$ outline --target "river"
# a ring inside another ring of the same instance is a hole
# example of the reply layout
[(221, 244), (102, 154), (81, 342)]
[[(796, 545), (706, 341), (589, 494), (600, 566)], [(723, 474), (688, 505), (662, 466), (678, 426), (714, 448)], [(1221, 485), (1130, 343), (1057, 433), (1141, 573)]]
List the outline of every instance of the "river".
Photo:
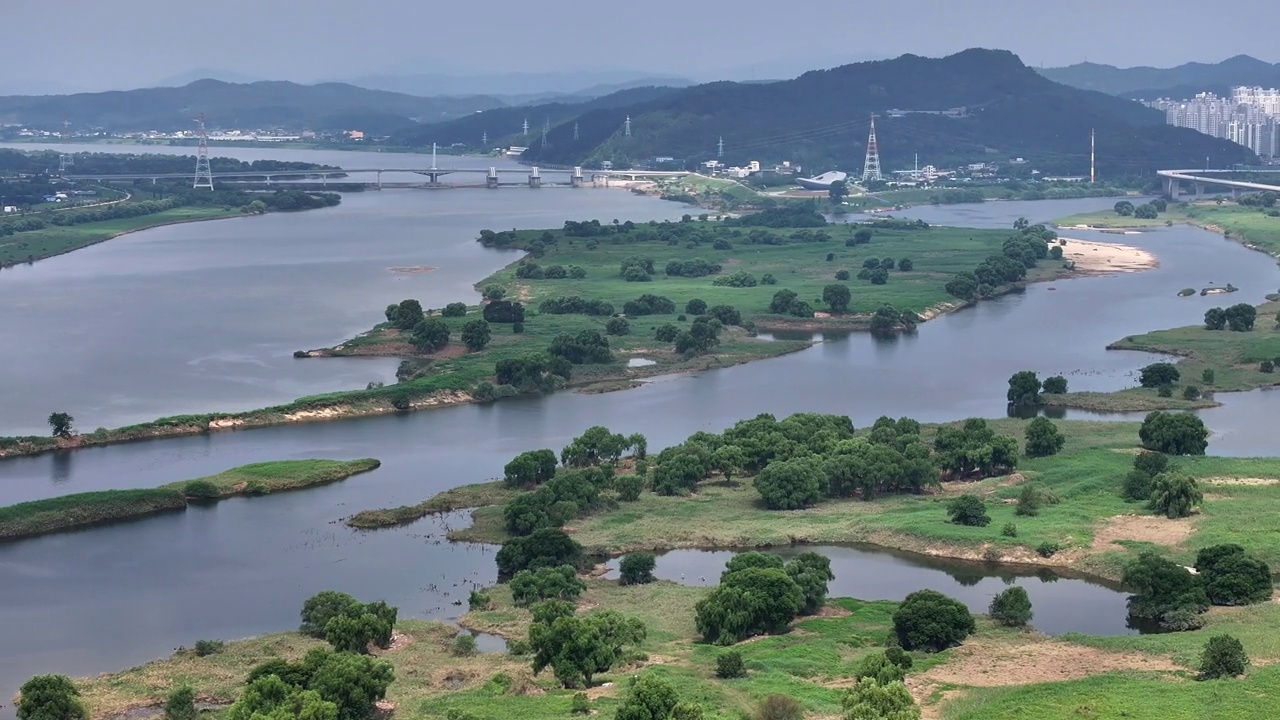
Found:
[[(1007, 377), (1021, 369), (1068, 376), (1073, 389), (1112, 390), (1129, 384), (1150, 355), (1104, 351), (1105, 344), (1126, 335), (1195, 322), (1221, 298), (1175, 298), (1178, 289), (1228, 281), (1241, 288), (1231, 302), (1257, 302), (1280, 286), (1280, 270), (1272, 260), (1200, 229), (1175, 226), (1126, 237), (1071, 231), (1073, 237), (1128, 242), (1155, 252), (1162, 266), (1153, 271), (1046, 283), (930, 321), (914, 333), (881, 340), (861, 333), (833, 339), (794, 355), (706, 373), (659, 378), (637, 390), (599, 395), (565, 393), (404, 415), (142, 442), (0, 462), (0, 504), (94, 489), (152, 486), (261, 459), (377, 456), (384, 464), (375, 472), (304, 492), (229, 501), (177, 515), (0, 545), (0, 608), (7, 628), (0, 649), (0, 697), (35, 672), (91, 673), (132, 665), (203, 638), (232, 638), (293, 627), (303, 599), (322, 589), (341, 589), (366, 599), (385, 598), (410, 616), (453, 617), (471, 582), (493, 581), (492, 548), (443, 543), (444, 526), (464, 518), (431, 518), (401, 529), (358, 534), (340, 522), (356, 510), (412, 502), (452, 486), (495, 476), (513, 454), (536, 447), (558, 448), (591, 424), (647, 434), (653, 449), (761, 412), (839, 411), (865, 426), (882, 413), (931, 421), (1003, 414)], [(0, 275), (0, 299), (23, 310), (12, 314), (0, 355), (0, 427), (35, 431), (50, 408), (67, 408), (84, 428), (177, 412), (256, 407), (307, 392), (355, 386), (391, 375), (393, 361), (291, 361), (292, 350), (329, 344), (373, 323), (386, 303), (413, 295), (434, 306), (469, 296), (471, 283), (511, 260), (472, 241), (480, 227), (558, 225), (569, 218), (643, 219), (679, 216), (685, 208), (616, 191), (392, 191), (348, 195), (341, 206), (323, 211), (167, 227), (132, 235)], [(953, 591), (979, 610), (1000, 583), (990, 579), (961, 592), (955, 576), (980, 579), (986, 570), (888, 554), (833, 548), (838, 593), (891, 598), (925, 585)], [(1049, 631), (1122, 632), (1123, 594), (1079, 579), (1051, 585), (1023, 576), (1036, 604), (1036, 625)], [(1274, 393), (1251, 393), (1205, 415), (1215, 431), (1210, 452), (1258, 455), (1275, 449), (1258, 429), (1274, 414)], [(1017, 215), (1038, 221), (1111, 205), (1104, 199), (920, 208), (928, 221), (1007, 227)], [(254, 156), (357, 165), (349, 153), (251, 150)], [(394, 273), (387, 268), (423, 265), (439, 268), (427, 273)], [(674, 555), (659, 571), (690, 562)]]

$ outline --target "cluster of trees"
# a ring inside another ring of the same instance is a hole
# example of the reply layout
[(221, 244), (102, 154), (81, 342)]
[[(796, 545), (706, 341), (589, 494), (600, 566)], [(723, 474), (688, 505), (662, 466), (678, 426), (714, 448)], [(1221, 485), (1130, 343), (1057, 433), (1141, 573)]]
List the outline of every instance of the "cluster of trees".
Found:
[[(419, 351), (426, 353), (436, 352), (447, 345), (451, 337), (450, 325), (439, 318), (427, 316), (418, 300), (408, 299), (387, 307), (385, 313), (388, 322), (394, 327), (409, 334), (409, 339)], [(491, 327), (486, 319), (475, 319), (464, 324), (461, 330), (461, 340), (468, 349), (474, 352), (484, 349), (491, 340)], [(463, 317), (468, 312), (464, 303), (450, 303), (441, 310), (441, 317)]]
[(1257, 193), (1248, 193), (1241, 196), (1237, 201), (1239, 205), (1248, 207), (1269, 208), (1274, 208), (1280, 195), (1272, 191), (1266, 191)]
[(517, 392), (551, 391), (561, 382), (570, 380), (573, 365), (566, 359), (559, 357), (552, 357), (546, 354), (531, 354), (518, 358), (508, 358), (497, 361), (495, 368), (495, 379), (499, 386), (509, 386)]
[(674, 314), (676, 309), (675, 303), (668, 298), (646, 293), (635, 299), (624, 303), (623, 312), (627, 315), (633, 317), (648, 315), (661, 315)]
[(652, 258), (644, 257), (630, 257), (623, 260), (620, 264), (619, 276), (629, 282), (647, 282), (651, 280), (651, 276), (654, 272), (654, 262)]
[(778, 290), (773, 296), (769, 308), (769, 313), (780, 315), (788, 315), (798, 317), (812, 318), (814, 310), (808, 302), (801, 300), (796, 292), (789, 289)]
[(1155, 411), (1146, 416), (1140, 428), (1139, 437), (1144, 448), (1169, 455), (1204, 455), (1207, 447), (1209, 432), (1200, 418), (1190, 413)]
[(770, 274), (766, 274), (759, 283), (753, 275), (745, 271), (737, 271), (735, 273), (718, 277), (713, 281), (713, 285), (720, 286), (741, 288), (750, 287), (754, 287), (758, 284), (771, 285), (776, 283), (776, 279)]
[(498, 324), (510, 324), (523, 323), (525, 317), (524, 308), (520, 301), (494, 300), (485, 305), (482, 312), (484, 320)]
[(1255, 307), (1246, 303), (1240, 303), (1224, 309), (1219, 307), (1212, 308), (1204, 313), (1204, 327), (1209, 330), (1222, 330), (1228, 327), (1231, 331), (1244, 332), (1251, 331), (1255, 323), (1257, 312)]
[(532, 667), (535, 675), (550, 666), (558, 681), (566, 688), (588, 687), (595, 674), (606, 672), (625, 659), (630, 649), (642, 643), (648, 633), (641, 620), (609, 610), (595, 611), (579, 614), (571, 603), (561, 600), (547, 600), (533, 605), (533, 621), (530, 626), (528, 644), (533, 656)]
[(1117, 215), (1124, 217), (1130, 216), (1141, 219), (1155, 219), (1167, 209), (1167, 201), (1157, 198), (1147, 203), (1136, 206), (1128, 200), (1123, 200), (1116, 203), (1113, 208)]
[(1125, 568), (1122, 582), (1135, 593), (1127, 601), (1131, 622), (1155, 624), (1163, 630), (1175, 631), (1196, 629), (1204, 624), (1200, 615), (1212, 605), (1248, 605), (1267, 601), (1272, 595), (1272, 579), (1266, 563), (1247, 553), (1240, 545), (1224, 544), (1201, 549), (1197, 554), (1193, 572), (1151, 552), (1143, 553)]
[(1010, 406), (1017, 408), (1024, 408), (1035, 407), (1043, 404), (1042, 392), (1046, 394), (1063, 394), (1067, 393), (1068, 381), (1062, 376), (1052, 376), (1045, 379), (1042, 383), (1034, 371), (1019, 371), (1009, 378), (1008, 382), (1007, 401)]
[(225, 713), (229, 720), (250, 720), (267, 717), (283, 720), (365, 720), (372, 717), (376, 711), (375, 703), (385, 697), (387, 688), (394, 679), (393, 669), (387, 661), (352, 653), (314, 649), (299, 661), (291, 662), (280, 659), (269, 660), (253, 668), (248, 675), (246, 686), (240, 697)]
[(771, 208), (722, 221), (727, 226), (785, 228), (806, 228), (825, 227), (827, 223), (825, 218), (818, 212), (814, 203), (810, 202)]
[(1122, 493), (1126, 500), (1147, 503), (1150, 509), (1171, 519), (1189, 516), (1194, 508), (1204, 499), (1196, 479), (1170, 465), (1168, 458), (1163, 452), (1143, 451), (1135, 457), (1132, 468), (1123, 480)]
[(551, 265), (544, 268), (536, 263), (528, 261), (522, 261), (516, 266), (515, 277), (523, 279), (584, 279), (587, 275), (586, 270), (579, 266), (572, 265), (567, 267), (560, 265)]
[(972, 271), (958, 274), (947, 283), (945, 288), (948, 293), (962, 299), (988, 298), (994, 295), (1000, 286), (1020, 281), (1025, 277), (1027, 270), (1036, 267), (1039, 261), (1050, 256), (1049, 243), (1057, 240), (1057, 234), (1043, 225), (1029, 225), (1025, 219), (1020, 218), (1015, 224), (1016, 233), (1003, 242), (1001, 255), (992, 256), (985, 260)]
[(687, 260), (672, 260), (667, 263), (664, 269), (665, 275), (672, 276), (694, 278), (707, 276), (720, 272), (721, 268), (719, 264), (710, 262), (701, 258), (695, 258)]
[(607, 338), (595, 329), (585, 329), (574, 335), (560, 334), (553, 338), (547, 352), (553, 358), (561, 358), (574, 365), (587, 364), (600, 364), (612, 362), (613, 358)]
[(327, 640), (337, 651), (366, 654), (370, 645), (387, 648), (390, 644), (398, 609), (380, 601), (364, 604), (347, 594), (335, 591), (323, 591), (306, 600), (301, 611), (302, 624), (299, 631), (306, 635)]
[(728, 561), (717, 588), (696, 604), (696, 627), (707, 642), (723, 645), (730, 645), (755, 635), (780, 631), (798, 616), (816, 613), (825, 602), (828, 584), (834, 578), (827, 557), (814, 553), (803, 553), (787, 563), (777, 556), (758, 552), (750, 552), (736, 555)]

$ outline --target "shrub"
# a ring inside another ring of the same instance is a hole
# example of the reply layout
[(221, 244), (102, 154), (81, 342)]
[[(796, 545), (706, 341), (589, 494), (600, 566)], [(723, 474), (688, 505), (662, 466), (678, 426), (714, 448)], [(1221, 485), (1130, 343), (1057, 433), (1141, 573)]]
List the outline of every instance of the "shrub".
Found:
[(492, 605), (492, 600), (490, 594), (476, 590), (470, 593), (468, 600), (468, 611), (485, 611), (491, 609)]
[(45, 674), (32, 677), (21, 686), (19, 699), (16, 705), (16, 715), (21, 720), (85, 720), (86, 712), (80, 698), (80, 692), (66, 675)]
[(1065, 438), (1051, 421), (1044, 417), (1036, 417), (1028, 424), (1025, 434), (1025, 452), (1030, 457), (1044, 457), (1053, 455), (1060, 451), (1065, 443)]
[(173, 690), (168, 696), (164, 708), (164, 720), (195, 720), (198, 714), (195, 704), (195, 697), (194, 690), (188, 685), (183, 685)]
[(799, 458), (785, 461), (776, 461), (769, 464), (755, 477), (753, 483), (767, 508), (775, 510), (793, 510), (813, 505), (822, 497), (826, 483), (826, 475), (815, 460), (808, 458)]
[(883, 285), (887, 283), (888, 277), (888, 272), (883, 268), (877, 268), (869, 272), (868, 279), (872, 284)]
[(447, 304), (442, 310), (440, 314), (444, 317), (461, 317), (466, 315), (467, 308), (465, 303), (457, 302)]
[(990, 523), (990, 517), (986, 514), (985, 503), (975, 495), (964, 494), (948, 503), (947, 512), (952, 523), (960, 525), (983, 527)]
[(630, 334), (630, 327), (628, 321), (624, 318), (618, 317), (614, 317), (609, 320), (606, 325), (606, 332), (608, 335), (619, 336)]
[(200, 657), (204, 657), (210, 655), (222, 652), (225, 648), (225, 643), (220, 640), (200, 640), (195, 643), (194, 648), (195, 654)]
[(1172, 455), (1203, 455), (1206, 449), (1209, 432), (1200, 418), (1190, 413), (1170, 413), (1156, 411), (1147, 415), (1142, 424), (1139, 435), (1142, 444), (1146, 449)]
[[(855, 667), (852, 674), (858, 680), (870, 678), (882, 683), (901, 681), (905, 678), (904, 668), (894, 663), (887, 657), (887, 653), (866, 655)], [(901, 648), (895, 648), (901, 653)]]
[(761, 701), (753, 715), (753, 720), (802, 720), (804, 716), (803, 706), (796, 700), (789, 696), (777, 694), (770, 694)]
[(581, 692), (577, 692), (572, 696), (571, 707), (571, 714), (589, 715), (591, 712), (591, 704), (589, 699), (585, 693)]
[(698, 316), (706, 313), (708, 306), (706, 302), (700, 299), (692, 299), (687, 302), (685, 308), (685, 313), (689, 315)]
[(846, 281), (850, 279), (850, 274), (848, 270), (840, 270), (835, 273), (835, 279), (839, 281)]
[(1269, 567), (1265, 562), (1246, 554), (1241, 546), (1233, 544), (1223, 544), (1202, 549), (1197, 554), (1195, 566), (1200, 575), (1209, 601), (1215, 605), (1244, 605), (1263, 602), (1271, 597), (1273, 588)]
[(330, 620), (340, 615), (349, 614), (356, 614), (362, 604), (349, 594), (336, 591), (322, 591), (306, 600), (301, 611), (302, 624), (299, 631), (311, 637), (323, 639), (325, 635), (325, 629)]
[(524, 332), (524, 322), (514, 322), (512, 325), (512, 334), (520, 334)]
[(886, 658), (891, 662), (904, 670), (909, 669), (913, 666), (913, 659), (901, 647), (894, 645), (885, 649), (884, 654)]
[(1068, 386), (1067, 380), (1061, 376), (1052, 376), (1045, 379), (1043, 383), (1043, 392), (1049, 394), (1063, 394), (1067, 392)]
[(902, 648), (909, 650), (922, 650), (928, 652), (937, 652), (960, 644), (969, 635), (977, 631), (974, 619), (965, 605), (959, 601), (932, 590), (919, 590), (908, 595), (893, 614), (894, 630)]
[(182, 487), (182, 492), (187, 498), (200, 499), (212, 499), (217, 498), (221, 495), (221, 491), (213, 482), (205, 480), (193, 480), (185, 483)]
[(1036, 551), (1041, 557), (1047, 558), (1051, 557), (1061, 549), (1059, 544), (1055, 542), (1047, 541), (1037, 546)]
[(1205, 680), (1233, 677), (1243, 674), (1249, 661), (1240, 641), (1229, 635), (1224, 634), (1211, 637), (1204, 647), (1202, 654), (1198, 679)]
[(1186, 517), (1191, 514), (1191, 510), (1204, 499), (1195, 479), (1184, 473), (1176, 472), (1165, 472), (1155, 477), (1152, 482), (1151, 505), (1152, 509), (1165, 515), (1171, 519)]
[(1009, 522), (1002, 527), (1001, 534), (1003, 537), (1016, 538), (1018, 534), (1016, 523)]
[(653, 573), (656, 563), (656, 557), (650, 552), (637, 552), (625, 555), (619, 563), (620, 575), (620, 581), (621, 585), (645, 584), (655, 581)]
[(900, 271), (907, 272), (912, 271), (914, 266), (912, 260), (908, 258), (903, 258), (898, 261), (898, 268)]
[(1157, 388), (1157, 393), (1159, 397), (1163, 398), (1167, 398), (1172, 397), (1173, 393), (1173, 385), (1163, 385)]
[(450, 646), (450, 653), (457, 657), (469, 657), (475, 655), (477, 651), (477, 642), (474, 636), (469, 633), (464, 632), (455, 637)]
[(1020, 490), (1017, 504), (1015, 510), (1015, 514), (1019, 516), (1024, 516), (1033, 517), (1037, 515), (1043, 503), (1043, 500), (1039, 491), (1031, 482), (1024, 482)]
[(509, 583), (514, 603), (518, 607), (526, 607), (545, 600), (575, 600), (586, 588), (585, 582), (577, 578), (574, 567), (567, 565), (553, 567), (545, 567), (517, 572)]
[(764, 273), (760, 280), (760, 285), (776, 285), (777, 281), (776, 277), (770, 273)]
[(723, 679), (741, 678), (747, 676), (747, 671), (741, 653), (731, 650), (722, 653), (716, 657), (716, 676)]
[(665, 324), (656, 328), (654, 335), (656, 340), (663, 342), (672, 342), (680, 335), (680, 328), (671, 324)]
[(614, 483), (614, 488), (619, 500), (625, 502), (633, 502), (638, 500), (643, 489), (644, 478), (638, 475), (628, 475), (615, 478)]
[(993, 598), (989, 607), (989, 615), (1000, 624), (1011, 627), (1023, 627), (1033, 618), (1033, 613), (1031, 603), (1025, 589), (1019, 586), (1014, 586), (1005, 589)]
[(1197, 386), (1187, 386), (1184, 388), (1183, 395), (1184, 399), (1192, 401), (1199, 399), (1201, 396), (1201, 392)]
[(1162, 362), (1151, 364), (1141, 369), (1139, 378), (1140, 386), (1148, 388), (1157, 388), (1161, 386), (1177, 383), (1180, 378), (1180, 373), (1175, 366), (1169, 363)]
[(1274, 362), (1271, 360), (1263, 360), (1259, 366), (1259, 370), (1264, 373), (1272, 373), (1275, 368)]

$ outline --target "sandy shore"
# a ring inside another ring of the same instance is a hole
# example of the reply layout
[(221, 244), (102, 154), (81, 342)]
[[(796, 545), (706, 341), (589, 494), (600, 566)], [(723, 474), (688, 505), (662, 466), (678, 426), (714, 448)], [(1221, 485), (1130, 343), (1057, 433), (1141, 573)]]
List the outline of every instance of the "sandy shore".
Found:
[(1095, 273), (1134, 272), (1158, 267), (1157, 258), (1150, 252), (1132, 246), (1067, 238), (1063, 238), (1068, 243), (1063, 247), (1064, 258), (1075, 262), (1076, 270), (1085, 273)]

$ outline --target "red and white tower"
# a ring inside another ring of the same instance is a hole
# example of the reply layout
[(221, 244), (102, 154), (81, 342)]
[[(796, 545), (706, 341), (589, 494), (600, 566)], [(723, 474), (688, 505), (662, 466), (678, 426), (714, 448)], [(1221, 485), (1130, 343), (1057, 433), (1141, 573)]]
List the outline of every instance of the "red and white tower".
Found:
[(862, 182), (874, 181), (878, 181), (882, 180), (880, 161), (874, 123), (874, 113), (871, 117), (869, 136), (867, 143)]

